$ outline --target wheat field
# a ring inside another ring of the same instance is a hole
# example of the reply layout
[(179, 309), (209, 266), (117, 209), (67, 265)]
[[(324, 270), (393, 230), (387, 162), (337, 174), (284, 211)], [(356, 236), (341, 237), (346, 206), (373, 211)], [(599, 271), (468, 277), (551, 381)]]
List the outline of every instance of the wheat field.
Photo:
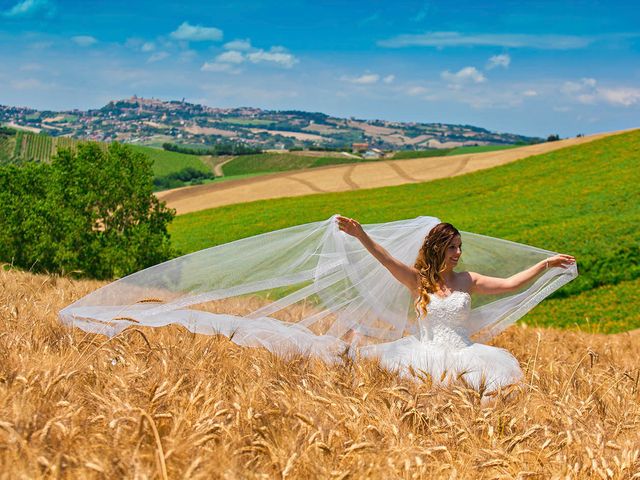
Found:
[(0, 275), (0, 479), (29, 478), (257, 478), (411, 479), (416, 478), (585, 478), (640, 479), (640, 334), (607, 335), (513, 326), (493, 342), (515, 353), (526, 375), (526, 384), (486, 403), (463, 385), (439, 388), (401, 378), (380, 368), (374, 361), (348, 361), (334, 367), (304, 356), (283, 359), (263, 350), (238, 347), (225, 338), (194, 335), (179, 327), (152, 329), (132, 328), (112, 339), (65, 327), (56, 319), (58, 310), (102, 284), (2, 269)]

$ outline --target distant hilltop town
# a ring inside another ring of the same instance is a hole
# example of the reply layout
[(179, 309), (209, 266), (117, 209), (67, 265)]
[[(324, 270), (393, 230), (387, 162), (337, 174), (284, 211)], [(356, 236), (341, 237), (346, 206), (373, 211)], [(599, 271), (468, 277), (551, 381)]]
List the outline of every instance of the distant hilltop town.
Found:
[(292, 110), (286, 111), (273, 111), (250, 107), (230, 108), (217, 108), (180, 101), (168, 101), (134, 96), (128, 99), (111, 101), (102, 108), (93, 110), (41, 111), (22, 107), (0, 106), (0, 125), (53, 135), (100, 141), (116, 141), (157, 146), (167, 142), (192, 146), (206, 146), (221, 143), (240, 143), (260, 149), (341, 148), (392, 150), (415, 150), (476, 145), (523, 144), (538, 143), (543, 139), (507, 133), (498, 133), (468, 125), (452, 125), (437, 123), (394, 122), (382, 120), (366, 120), (334, 117), (321, 113)]

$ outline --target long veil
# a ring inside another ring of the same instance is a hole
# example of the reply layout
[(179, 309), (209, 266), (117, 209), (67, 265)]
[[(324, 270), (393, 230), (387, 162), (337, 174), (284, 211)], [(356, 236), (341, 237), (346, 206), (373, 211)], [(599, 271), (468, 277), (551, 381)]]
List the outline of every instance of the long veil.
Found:
[[(114, 336), (131, 325), (157, 327), (177, 323), (195, 333), (226, 335), (239, 345), (261, 346), (278, 353), (299, 352), (317, 355), (328, 360), (334, 359), (350, 345), (384, 343), (409, 335), (418, 335), (417, 320), (410, 293), (354, 238), (339, 230), (334, 215), (327, 220), (300, 225), (242, 239), (189, 254), (129, 275), (99, 289), (61, 310), (59, 316), (64, 323), (91, 332)], [(477, 341), (486, 341), (513, 323), (548, 295), (578, 275), (574, 265), (566, 269), (552, 267), (519, 291), (500, 296), (473, 297), (469, 329)], [(555, 253), (530, 246), (461, 231), (465, 251), (457, 269), (474, 271), (492, 276), (507, 277)], [(368, 235), (401, 261), (413, 265), (425, 236), (440, 220), (434, 217), (422, 216), (412, 219), (362, 226)]]

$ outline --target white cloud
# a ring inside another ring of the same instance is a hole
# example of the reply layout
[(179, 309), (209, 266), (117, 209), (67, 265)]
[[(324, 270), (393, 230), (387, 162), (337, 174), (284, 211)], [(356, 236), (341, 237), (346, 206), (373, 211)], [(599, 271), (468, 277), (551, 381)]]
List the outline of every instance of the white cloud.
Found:
[(457, 85), (468, 83), (482, 83), (486, 81), (486, 77), (474, 67), (469, 66), (463, 68), (456, 73), (452, 73), (446, 70), (441, 74), (442, 78), (452, 84)]
[(244, 55), (239, 51), (229, 50), (218, 55), (215, 60), (216, 62), (220, 63), (220, 62), (224, 63), (239, 64), (244, 63), (245, 59)]
[(151, 42), (144, 42), (140, 48), (141, 51), (147, 53), (152, 51), (155, 50), (155, 43)]
[(395, 79), (395, 75), (391, 74), (386, 76), (385, 76), (382, 81), (387, 84), (393, 83)]
[(386, 40), (378, 41), (379, 46), (391, 48), (397, 48), (417, 46), (436, 47), (485, 46), (493, 46), (515, 48), (531, 48), (557, 50), (563, 50), (585, 48), (597, 40), (602, 40), (610, 37), (605, 36), (593, 37), (565, 35), (542, 35), (520, 34), (462, 34), (458, 32), (432, 32), (423, 34), (403, 34)]
[(161, 61), (170, 56), (171, 55), (167, 52), (163, 51), (159, 51), (154, 53), (148, 58), (147, 63), (153, 63)]
[(578, 81), (567, 81), (562, 85), (561, 90), (564, 94), (580, 103), (589, 104), (606, 103), (615, 106), (630, 107), (640, 102), (640, 88), (630, 87), (599, 87), (597, 81), (592, 78), (583, 78)]
[(507, 54), (498, 54), (500, 55), (495, 55), (489, 58), (486, 68), (490, 70), (497, 67), (501, 67), (508, 68), (511, 61), (511, 57)]
[(237, 74), (241, 71), (238, 67), (240, 64), (244, 63), (246, 59), (243, 53), (238, 51), (230, 50), (217, 55), (213, 62), (206, 62), (202, 65), (201, 70), (205, 71), (222, 73)]
[(426, 94), (429, 90), (427, 88), (420, 86), (411, 86), (406, 89), (406, 93), (411, 96), (417, 96)]
[(598, 89), (599, 97), (604, 101), (610, 104), (620, 106), (628, 107), (640, 102), (640, 88), (619, 87), (617, 88), (604, 88)]
[(261, 63), (274, 64), (281, 67), (290, 68), (299, 61), (295, 56), (287, 52), (286, 48), (279, 46), (272, 46), (268, 52), (262, 49), (254, 49), (249, 52), (244, 52), (237, 50), (228, 50), (217, 55), (212, 62), (206, 62), (202, 65), (201, 70), (205, 71), (237, 74), (241, 71), (238, 67), (242, 64), (249, 62), (255, 64)]
[(241, 72), (236, 65), (228, 63), (219, 63), (215, 62), (206, 62), (202, 65), (201, 70), (203, 71), (219, 73), (237, 74)]
[(596, 80), (592, 78), (582, 78), (579, 82), (569, 81), (565, 81), (561, 89), (564, 93), (569, 94), (574, 94), (591, 90), (596, 86)]
[(224, 33), (220, 29), (213, 27), (205, 27), (198, 25), (191, 25), (187, 22), (183, 22), (175, 31), (170, 34), (171, 37), (177, 40), (192, 41), (194, 42), (199, 41), (218, 41), (222, 39)]
[(50, 0), (22, 0), (6, 11), (2, 13), (3, 16), (11, 18), (32, 17), (41, 13), (47, 15), (52, 15), (55, 11), (55, 6)]
[(367, 73), (356, 77), (351, 77), (345, 76), (341, 77), (341, 80), (351, 83), (359, 85), (368, 85), (377, 83), (381, 77), (377, 74)]
[(97, 43), (97, 39), (95, 37), (86, 35), (82, 35), (78, 36), (75, 36), (71, 38), (73, 42), (79, 46), (84, 47), (88, 47), (93, 45)]
[(251, 43), (249, 39), (238, 39), (231, 41), (224, 44), (224, 48), (228, 50), (245, 51), (252, 49)]
[(269, 52), (261, 49), (247, 54), (247, 59), (253, 63), (272, 63), (285, 68), (290, 68), (299, 61), (295, 56), (289, 53), (282, 47), (272, 47)]
[(522, 94), (526, 97), (533, 97), (538, 95), (538, 92), (532, 89), (527, 89), (529, 90), (525, 90)]

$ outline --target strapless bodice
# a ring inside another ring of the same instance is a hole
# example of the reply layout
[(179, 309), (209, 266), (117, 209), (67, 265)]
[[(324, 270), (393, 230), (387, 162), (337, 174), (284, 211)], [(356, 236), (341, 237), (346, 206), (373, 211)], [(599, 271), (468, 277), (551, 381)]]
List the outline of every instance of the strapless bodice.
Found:
[(430, 293), (430, 302), (427, 307), (427, 315), (419, 317), (420, 335), (420, 341), (428, 343), (440, 343), (462, 348), (473, 343), (469, 338), (467, 326), (471, 307), (471, 297), (466, 291), (454, 291), (448, 296), (443, 298)]

